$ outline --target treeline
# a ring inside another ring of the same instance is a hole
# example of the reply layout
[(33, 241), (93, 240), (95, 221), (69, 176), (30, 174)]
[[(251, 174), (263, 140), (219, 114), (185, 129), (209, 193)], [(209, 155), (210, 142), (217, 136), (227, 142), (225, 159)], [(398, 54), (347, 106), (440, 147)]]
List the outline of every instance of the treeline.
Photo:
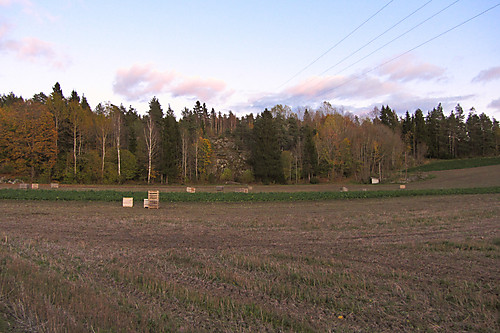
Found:
[(92, 110), (85, 97), (74, 91), (67, 97), (63, 96), (60, 85), (56, 82), (49, 97), (41, 93), (27, 100), (12, 94), (0, 96), (0, 174), (42, 182), (57, 181), (68, 183), (120, 183), (132, 181), (152, 183), (212, 183), (228, 181), (294, 183), (349, 178), (365, 182), (372, 176), (386, 178), (393, 173), (422, 162), (424, 158), (456, 158), (499, 155), (500, 125), (483, 113), (478, 116), (473, 108), (466, 116), (459, 104), (447, 117), (440, 105), (425, 114), (419, 109), (400, 118), (388, 105), (373, 111), (370, 117), (361, 118), (334, 108), (326, 101), (317, 109), (302, 109), (294, 112), (287, 106), (278, 105), (255, 116), (251, 114), (242, 117), (209, 110), (204, 103), (197, 102), (192, 109), (184, 108), (178, 121), (169, 105), (165, 111), (156, 96), (150, 100), (148, 112), (142, 116), (132, 107), (127, 108), (109, 103), (100, 103)]

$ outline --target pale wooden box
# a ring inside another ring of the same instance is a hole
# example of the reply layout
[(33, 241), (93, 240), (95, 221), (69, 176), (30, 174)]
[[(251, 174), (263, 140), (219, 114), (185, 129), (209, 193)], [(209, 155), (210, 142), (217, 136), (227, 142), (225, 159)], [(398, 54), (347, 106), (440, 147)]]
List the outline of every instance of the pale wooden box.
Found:
[(122, 203), (123, 207), (133, 207), (133, 198), (131, 197), (123, 197), (123, 201)]

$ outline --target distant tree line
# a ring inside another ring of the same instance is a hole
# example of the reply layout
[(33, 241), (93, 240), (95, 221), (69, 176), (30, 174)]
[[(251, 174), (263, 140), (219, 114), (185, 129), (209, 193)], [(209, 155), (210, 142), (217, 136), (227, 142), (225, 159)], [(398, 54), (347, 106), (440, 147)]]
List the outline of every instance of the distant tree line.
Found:
[(150, 100), (148, 112), (142, 116), (132, 107), (127, 108), (109, 103), (100, 103), (92, 110), (84, 95), (80, 97), (74, 90), (69, 97), (64, 97), (60, 85), (56, 82), (50, 95), (40, 93), (27, 100), (12, 94), (0, 96), (0, 174), (42, 182), (57, 181), (68, 183), (120, 183), (133, 181), (152, 183), (212, 183), (228, 181), (275, 183), (296, 183), (349, 178), (365, 182), (372, 176), (386, 178), (392, 173), (420, 163), (426, 158), (456, 158), (499, 155), (500, 124), (483, 113), (478, 116), (473, 108), (466, 115), (460, 104), (446, 117), (440, 104), (425, 115), (420, 109), (400, 117), (388, 106), (374, 109), (370, 116), (360, 118), (342, 110), (338, 110), (325, 101), (318, 109), (303, 108), (294, 113), (288, 106), (278, 105), (257, 115), (236, 116), (231, 112), (224, 114), (197, 101), (192, 109), (184, 108), (178, 121), (169, 105), (165, 111), (156, 96)]

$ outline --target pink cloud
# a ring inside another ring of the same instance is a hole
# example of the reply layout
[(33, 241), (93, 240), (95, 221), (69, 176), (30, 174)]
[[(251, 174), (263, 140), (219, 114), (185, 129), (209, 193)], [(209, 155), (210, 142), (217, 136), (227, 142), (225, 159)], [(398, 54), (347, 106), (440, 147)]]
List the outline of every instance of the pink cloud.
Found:
[(388, 82), (384, 82), (376, 78), (370, 77), (363, 77), (353, 76), (349, 77), (337, 76), (330, 76), (321, 78), (317, 77), (307, 80), (297, 85), (286, 90), (285, 93), (295, 98), (313, 101), (332, 98), (339, 99), (364, 98), (372, 98), (389, 94), (394, 93), (399, 90), (398, 84)]
[(174, 72), (157, 72), (149, 65), (134, 65), (128, 69), (121, 69), (117, 71), (113, 88), (114, 92), (124, 96), (130, 100), (134, 100), (147, 99), (156, 94), (162, 92), (164, 88), (169, 86), (177, 76)]
[(121, 69), (117, 71), (113, 88), (114, 92), (126, 97), (129, 100), (146, 100), (157, 94), (164, 93), (168, 93), (175, 97), (183, 96), (181, 97), (193, 98), (204, 101), (214, 101), (214, 100), (227, 97), (229, 93), (226, 89), (226, 85), (222, 80), (187, 77), (174, 72), (161, 72), (154, 69), (149, 65), (134, 65), (128, 69)]
[(29, 61), (34, 62), (40, 61), (48, 63), (51, 67), (62, 69), (66, 67), (70, 61), (67, 57), (61, 55), (56, 52), (54, 47), (51, 43), (34, 38), (25, 38), (21, 40), (6, 40), (4, 39), (7, 29), (5, 25), (0, 28), (0, 51), (15, 53), (16, 57)]
[(195, 97), (202, 100), (207, 101), (212, 99), (225, 91), (226, 85), (223, 81), (214, 79), (187, 78), (181, 82), (177, 85), (172, 87), (171, 91), (174, 96), (178, 96)]
[(382, 75), (388, 76), (390, 80), (404, 82), (416, 80), (430, 80), (439, 79), (443, 77), (445, 70), (442, 68), (432, 64), (426, 63), (418, 63), (416, 59), (412, 56), (404, 56), (381, 67), (377, 72)]
[(481, 71), (477, 76), (473, 78), (472, 82), (486, 82), (500, 79), (500, 66), (496, 67), (493, 67), (489, 69)]
[(8, 25), (4, 23), (0, 25), (0, 44), (2, 40), (7, 34), (8, 29), (9, 31), (9, 25)]

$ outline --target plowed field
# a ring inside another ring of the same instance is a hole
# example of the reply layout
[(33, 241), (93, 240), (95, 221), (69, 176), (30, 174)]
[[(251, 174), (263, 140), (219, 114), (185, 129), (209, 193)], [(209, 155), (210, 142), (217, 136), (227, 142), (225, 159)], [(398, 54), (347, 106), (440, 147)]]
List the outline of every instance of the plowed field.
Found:
[(435, 331), (444, 332), (471, 331), (499, 331), (498, 312), (500, 305), (500, 194), (283, 203), (244, 203), (163, 204), (159, 210), (148, 210), (140, 207), (123, 208), (116, 203), (0, 201), (0, 332), (103, 332), (226, 331), (364, 331)]

